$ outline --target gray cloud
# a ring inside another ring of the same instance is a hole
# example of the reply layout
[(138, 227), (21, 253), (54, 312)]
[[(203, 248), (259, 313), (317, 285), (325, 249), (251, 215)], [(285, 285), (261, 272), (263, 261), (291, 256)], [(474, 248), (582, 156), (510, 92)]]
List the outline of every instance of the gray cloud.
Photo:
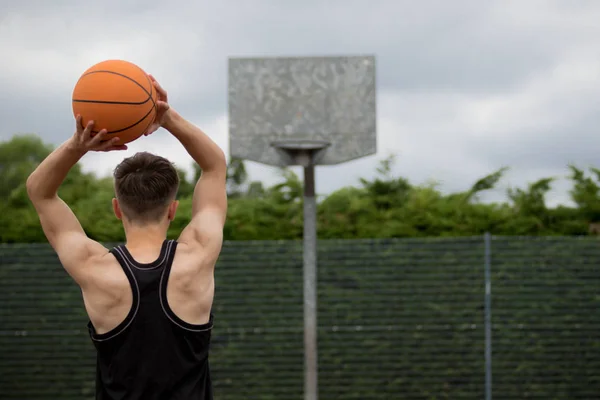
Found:
[[(594, 108), (600, 99), (599, 71), (600, 3), (592, 1), (569, 2), (544, 0), (528, 1), (433, 0), (423, 1), (321, 1), (287, 2), (272, 0), (205, 2), (180, 1), (170, 6), (158, 1), (108, 0), (91, 4), (67, 0), (49, 2), (28, 0), (21, 2), (4, 2), (0, 7), (0, 52), (8, 56), (0, 66), (0, 80), (5, 96), (0, 97), (0, 139), (22, 132), (36, 132), (49, 142), (58, 143), (70, 136), (73, 124), (69, 99), (76, 79), (85, 68), (105, 58), (127, 58), (152, 72), (169, 91), (173, 105), (189, 118), (212, 128), (219, 142), (226, 146), (226, 127), (215, 122), (226, 114), (227, 56), (319, 55), (368, 53), (378, 56), (378, 124), (379, 156), (319, 170), (318, 190), (325, 193), (373, 174), (378, 159), (391, 151), (400, 154), (396, 172), (418, 183), (437, 178), (444, 190), (464, 190), (476, 179), (506, 164), (513, 168), (504, 185), (520, 185), (549, 173), (566, 172), (566, 163), (595, 164), (595, 129), (599, 121)], [(278, 179), (273, 169), (250, 165), (253, 178), (270, 182)], [(157, 137), (133, 147), (156, 146), (165, 139), (181, 161), (188, 158), (166, 138)], [(100, 157), (90, 156), (87, 168), (105, 173), (107, 165), (98, 168)], [(564, 186), (554, 199), (565, 200)]]

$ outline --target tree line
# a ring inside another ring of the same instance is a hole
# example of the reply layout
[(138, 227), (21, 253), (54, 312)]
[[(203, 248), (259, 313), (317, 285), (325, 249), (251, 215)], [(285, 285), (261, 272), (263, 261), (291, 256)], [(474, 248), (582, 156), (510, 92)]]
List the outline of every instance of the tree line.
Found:
[[(600, 228), (600, 169), (592, 168), (585, 170), (573, 165), (568, 166), (572, 186), (569, 194), (575, 206), (548, 207), (545, 200), (555, 178), (542, 178), (522, 188), (512, 188), (507, 191), (507, 202), (483, 203), (478, 195), (495, 187), (508, 169), (502, 168), (477, 180), (468, 191), (444, 194), (432, 184), (416, 185), (392, 173), (394, 156), (382, 160), (373, 179), (360, 179), (355, 186), (344, 187), (318, 200), (318, 235), (320, 239), (341, 238), (369, 238), (479, 235), (485, 232), (501, 235), (595, 235)], [(243, 160), (233, 159), (229, 162), (227, 181), (229, 198), (229, 210), (224, 232), (226, 240), (302, 239), (302, 180), (292, 170), (281, 168), (281, 183), (266, 187), (261, 181), (250, 181)], [(0, 144), (0, 241), (6, 243), (46, 242), (37, 217), (27, 197), (25, 183), (27, 176), (54, 148), (36, 135), (17, 135)], [(121, 224), (112, 213), (111, 201), (114, 191), (111, 177), (98, 177), (91, 173), (85, 173), (78, 164), (69, 174), (58, 194), (74, 209), (89, 237), (105, 242), (124, 241), (124, 234)], [(201, 172), (196, 165), (192, 174), (187, 174), (178, 166), (181, 182), (179, 193), (180, 207), (169, 231), (169, 237), (175, 237), (188, 222), (194, 185)]]

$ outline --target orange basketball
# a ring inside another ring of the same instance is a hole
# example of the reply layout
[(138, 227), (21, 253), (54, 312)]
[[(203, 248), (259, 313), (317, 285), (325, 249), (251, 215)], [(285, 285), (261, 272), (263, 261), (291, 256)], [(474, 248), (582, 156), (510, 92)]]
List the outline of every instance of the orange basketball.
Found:
[(121, 60), (109, 60), (98, 63), (86, 70), (76, 83), (72, 97), (72, 106), (74, 115), (81, 114), (84, 127), (91, 120), (95, 121), (93, 133), (96, 133), (103, 129), (107, 130), (107, 138), (120, 137), (119, 144), (123, 144), (133, 141), (142, 135), (153, 122), (156, 114), (156, 107), (157, 93), (148, 75), (138, 66), (129, 62)]

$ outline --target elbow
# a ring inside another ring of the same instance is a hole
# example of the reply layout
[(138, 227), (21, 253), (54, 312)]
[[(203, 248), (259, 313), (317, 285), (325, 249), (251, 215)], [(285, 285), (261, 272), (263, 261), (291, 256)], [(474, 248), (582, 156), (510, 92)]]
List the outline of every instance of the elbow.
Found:
[(206, 172), (226, 172), (228, 167), (227, 162), (226, 156), (222, 149), (215, 145), (208, 154), (194, 158), (194, 160), (198, 165), (203, 173)]
[(227, 162), (225, 154), (221, 148), (219, 151), (217, 164), (219, 168), (224, 168), (226, 171), (227, 167)]
[[(218, 148), (212, 155), (209, 162), (205, 166), (201, 165), (202, 170), (207, 172), (210, 171), (227, 171), (227, 162), (225, 154), (222, 149)], [(204, 160), (207, 161), (209, 160)]]
[(30, 200), (34, 203), (39, 200), (43, 200), (47, 198), (51, 198), (52, 196), (45, 195), (43, 187), (34, 171), (27, 179), (25, 185), (27, 194)]
[(35, 197), (35, 192), (36, 186), (34, 173), (30, 174), (26, 181), (26, 190), (29, 198), (31, 199)]

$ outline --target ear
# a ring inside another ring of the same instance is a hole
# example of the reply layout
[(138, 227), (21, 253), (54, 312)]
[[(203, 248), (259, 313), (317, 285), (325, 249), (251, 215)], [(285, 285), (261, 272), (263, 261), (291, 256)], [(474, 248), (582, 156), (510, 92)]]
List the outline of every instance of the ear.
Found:
[(178, 200), (174, 200), (169, 206), (168, 211), (168, 217), (169, 221), (173, 221), (175, 217), (176, 212), (179, 204), (179, 201)]
[(117, 219), (122, 220), (123, 216), (117, 199), (113, 197), (112, 202), (113, 210), (115, 215)]

